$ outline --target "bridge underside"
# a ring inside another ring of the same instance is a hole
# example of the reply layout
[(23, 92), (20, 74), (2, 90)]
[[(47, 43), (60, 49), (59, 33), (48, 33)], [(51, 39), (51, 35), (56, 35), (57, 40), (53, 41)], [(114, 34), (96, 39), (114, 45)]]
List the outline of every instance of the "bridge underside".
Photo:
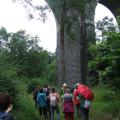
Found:
[(100, 3), (107, 7), (115, 16), (120, 15), (120, 12), (119, 14), (120, 11), (118, 13), (118, 9), (120, 9), (120, 0), (99, 0), (99, 4)]

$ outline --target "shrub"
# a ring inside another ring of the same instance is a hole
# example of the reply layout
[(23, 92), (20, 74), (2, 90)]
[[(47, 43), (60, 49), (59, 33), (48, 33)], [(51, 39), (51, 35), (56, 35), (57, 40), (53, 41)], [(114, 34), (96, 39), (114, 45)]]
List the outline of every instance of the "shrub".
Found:
[(41, 88), (39, 87), (43, 87), (45, 84), (49, 84), (47, 83), (49, 82), (43, 79), (37, 78), (36, 79), (32, 79), (28, 85), (27, 92), (29, 93), (34, 92), (32, 91), (36, 88), (35, 87)]
[(18, 97), (17, 96), (18, 91), (17, 90), (15, 87), (14, 81), (13, 83), (12, 80), (9, 79), (5, 77), (0, 76), (0, 91), (3, 92), (7, 92), (14, 98)]

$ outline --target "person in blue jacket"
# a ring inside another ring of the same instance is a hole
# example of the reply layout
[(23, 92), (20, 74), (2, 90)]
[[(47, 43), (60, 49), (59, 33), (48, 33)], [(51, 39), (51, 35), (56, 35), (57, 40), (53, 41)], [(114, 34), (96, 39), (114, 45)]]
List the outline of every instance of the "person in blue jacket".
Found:
[(38, 103), (40, 116), (44, 116), (45, 119), (47, 119), (47, 97), (43, 90), (44, 89), (40, 89), (40, 90), (37, 96), (37, 101)]

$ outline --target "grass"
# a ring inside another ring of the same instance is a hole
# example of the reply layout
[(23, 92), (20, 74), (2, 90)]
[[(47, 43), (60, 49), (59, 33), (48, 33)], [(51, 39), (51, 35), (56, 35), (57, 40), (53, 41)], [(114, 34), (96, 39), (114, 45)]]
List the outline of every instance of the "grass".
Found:
[(25, 82), (18, 80), (16, 84), (16, 86), (19, 92), (19, 94), (15, 102), (16, 105), (14, 110), (13, 113), (16, 119), (17, 120), (40, 120), (40, 115), (39, 117), (38, 111), (36, 111), (34, 104), (34, 102), (32, 98), (32, 95), (29, 95), (27, 92), (27, 84)]
[(120, 98), (117, 96), (116, 95), (113, 91), (109, 90), (109, 89), (102, 86), (103, 87), (100, 87), (94, 88), (95, 100), (94, 98), (92, 109), (91, 107), (90, 116), (90, 120), (120, 120), (120, 115), (119, 117), (120, 111)]
[[(90, 109), (90, 119), (88, 120), (120, 120), (120, 98), (116, 96), (116, 94), (107, 88), (106, 89), (103, 85), (102, 87), (97, 87), (93, 89), (95, 96), (95, 98)], [(40, 118), (38, 111), (36, 110), (34, 106), (34, 102), (32, 98), (32, 95), (27, 94), (27, 84), (21, 81), (18, 84), (19, 89), (20, 91), (17, 103), (17, 108), (13, 113), (15, 117), (16, 115), (16, 120), (44, 120), (44, 118)], [(60, 114), (61, 120), (65, 120), (64, 118), (64, 114), (62, 112), (62, 102), (60, 105), (60, 110), (61, 116)], [(81, 118), (77, 118), (75, 112), (74, 117), (75, 115), (74, 120), (81, 120)], [(56, 116), (55, 115), (55, 120), (56, 120)]]

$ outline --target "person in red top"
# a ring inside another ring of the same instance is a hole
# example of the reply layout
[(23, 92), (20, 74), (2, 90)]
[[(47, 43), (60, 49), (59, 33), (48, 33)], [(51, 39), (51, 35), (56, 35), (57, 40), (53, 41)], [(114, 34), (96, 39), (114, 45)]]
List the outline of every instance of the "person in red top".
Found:
[(78, 97), (80, 100), (80, 106), (81, 116), (82, 120), (89, 120), (89, 109), (91, 106), (91, 102), (93, 101), (94, 97), (94, 95), (91, 89), (85, 85), (84, 85), (80, 83), (78, 86), (78, 87), (74, 95), (74, 97)]

